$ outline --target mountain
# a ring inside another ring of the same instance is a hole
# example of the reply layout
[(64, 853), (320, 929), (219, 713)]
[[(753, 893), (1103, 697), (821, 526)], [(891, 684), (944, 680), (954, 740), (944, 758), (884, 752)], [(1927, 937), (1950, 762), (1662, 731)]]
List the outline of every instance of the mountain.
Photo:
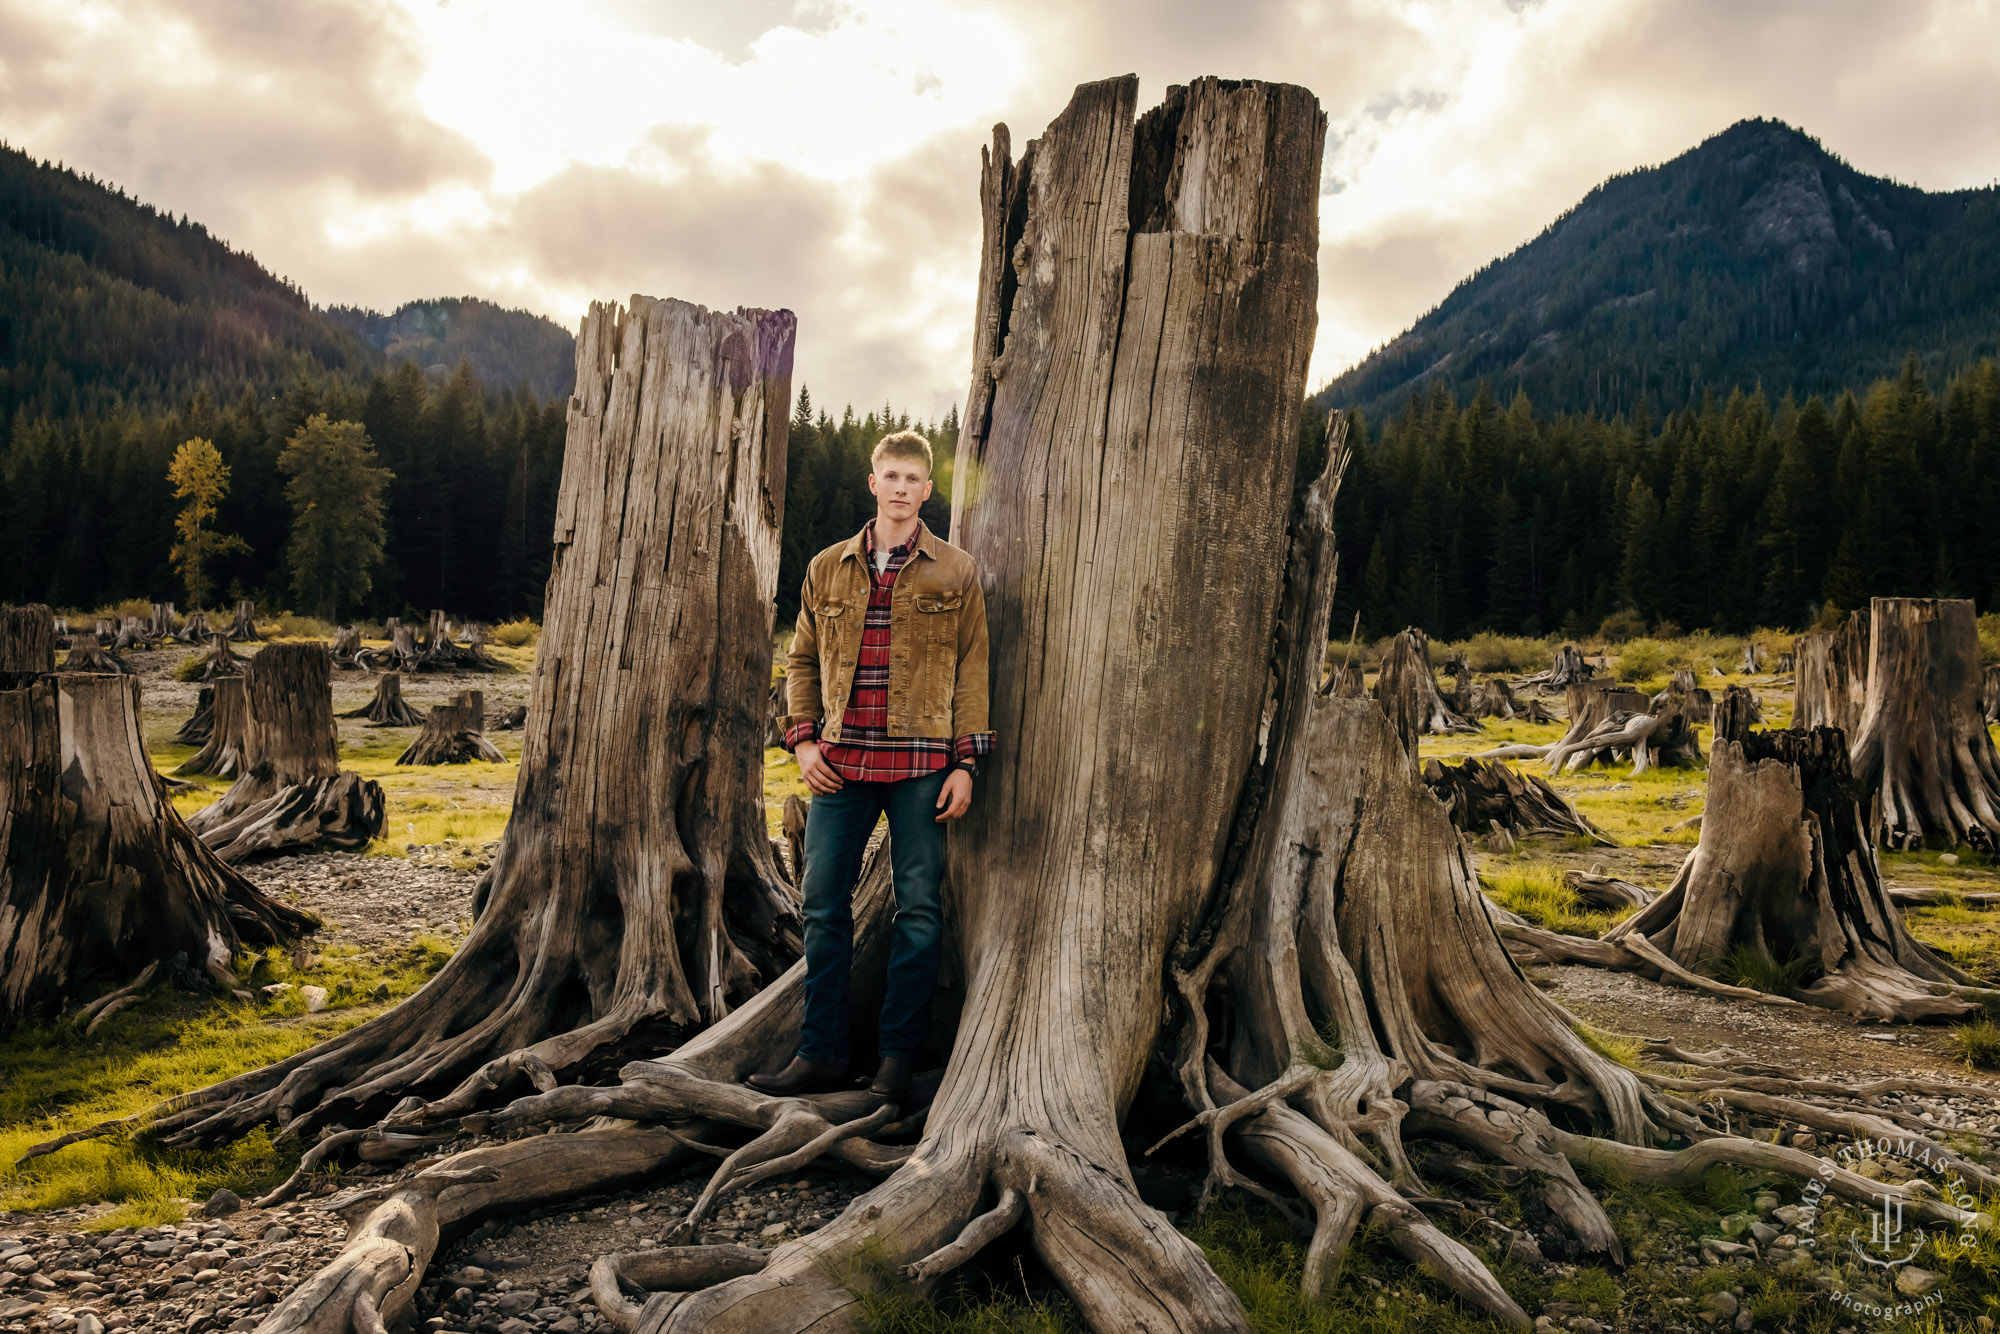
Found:
[(306, 374), (364, 370), (374, 358), (360, 340), (315, 314), (303, 293), (184, 217), (179, 220), (90, 178), (0, 144), (0, 442), (16, 415), (62, 419), (97, 416), (126, 404), (143, 410), (185, 401), (198, 385), (232, 398), (244, 388), (273, 389)]
[(266, 399), (301, 379), (367, 378), (391, 362), (412, 360), (442, 379), (463, 360), (489, 391), (525, 387), (540, 399), (566, 397), (573, 381), (573, 337), (550, 320), (471, 297), (413, 301), (390, 315), (349, 308), (315, 309), (304, 292), (186, 218), (175, 218), (105, 183), (0, 143), (0, 444), (9, 439), (14, 418), (89, 421), (129, 407), (143, 414), (181, 408), (201, 389), (211, 402), (233, 402), (247, 389)]
[(2000, 349), (2000, 189), (1930, 192), (1860, 173), (1797, 128), (1763, 119), (1742, 121), (1666, 164), (1611, 178), (1521, 248), (1464, 279), (1434, 310), (1314, 396), (1322, 406), (1360, 407), (1375, 421), (1440, 383), (1461, 399), (1486, 380), (1503, 401), (1521, 388), (1539, 411), (1632, 412), (1643, 394), (1651, 411), (1678, 409), (1715, 385), (1832, 393), (1894, 374), (1912, 348), (1934, 382)]
[(562, 326), (524, 310), (504, 308), (478, 298), (468, 297), (410, 301), (389, 315), (351, 307), (332, 307), (321, 312), (332, 325), (351, 333), (392, 361), (413, 361), (434, 376), (446, 376), (463, 360), (485, 384), (524, 386), (541, 398), (567, 397), (574, 385), (574, 335)]

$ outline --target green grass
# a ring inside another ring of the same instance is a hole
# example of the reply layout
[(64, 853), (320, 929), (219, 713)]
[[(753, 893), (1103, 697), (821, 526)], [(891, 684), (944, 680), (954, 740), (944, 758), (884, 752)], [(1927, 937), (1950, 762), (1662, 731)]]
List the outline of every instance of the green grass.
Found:
[(780, 747), (769, 747), (764, 753), (764, 798), (767, 816), (767, 828), (771, 837), (782, 837), (782, 807), (789, 796), (796, 795), (809, 802), (813, 794), (800, 775), (795, 757)]
[[(253, 990), (274, 982), (291, 982), (292, 990), (248, 1004), (156, 986), (136, 1008), (115, 1016), (88, 1039), (76, 1025), (59, 1020), (28, 1025), (0, 1039), (0, 1068), (8, 1073), (0, 1088), (0, 1209), (47, 1209), (102, 1201), (120, 1206), (89, 1224), (95, 1230), (178, 1219), (186, 1205), (225, 1185), (247, 1196), (278, 1181), (296, 1165), (297, 1149), (277, 1149), (261, 1129), (222, 1149), (174, 1150), (118, 1135), (82, 1142), (16, 1168), (15, 1161), (31, 1146), (72, 1130), (151, 1109), (157, 1102), (287, 1057), (360, 1022), (415, 991), (450, 957), (452, 946), (434, 937), (421, 937), (386, 958), (331, 948), (308, 974), (297, 974), (283, 950), (239, 959), (238, 976)], [(329, 991), (328, 1009), (309, 1016), (300, 988), (311, 983)], [(387, 1000), (373, 995), (385, 983)]]
[(1789, 996), (1810, 983), (1819, 975), (1818, 960), (1804, 956), (1782, 961), (1774, 958), (1766, 951), (1740, 945), (1729, 952), (1711, 972), (1718, 980), (1774, 995)]
[(1968, 1066), (1978, 1069), (2000, 1070), (2000, 1025), (1988, 1018), (1960, 1026), (1952, 1032), (1953, 1046)]
[[(1483, 1334), (1501, 1327), (1461, 1302), (1387, 1247), (1377, 1228), (1363, 1226), (1320, 1301), (1307, 1298), (1301, 1288), (1306, 1243), (1287, 1222), (1269, 1209), (1236, 1202), (1222, 1204), (1183, 1229), (1202, 1249), (1216, 1272), (1244, 1304), (1250, 1330), (1262, 1334)], [(1486, 1259), (1509, 1292), (1530, 1311), (1536, 1310), (1547, 1290), (1541, 1276), (1513, 1262), (1501, 1263), (1489, 1255)], [(1462, 1237), (1468, 1243), (1479, 1249), (1476, 1238)]]
[(1563, 879), (1562, 868), (1551, 864), (1530, 863), (1516, 866), (1496, 866), (1482, 873), (1482, 884), (1493, 901), (1544, 929), (1563, 933), (1595, 937), (1631, 914), (1629, 909), (1609, 913), (1588, 909)]

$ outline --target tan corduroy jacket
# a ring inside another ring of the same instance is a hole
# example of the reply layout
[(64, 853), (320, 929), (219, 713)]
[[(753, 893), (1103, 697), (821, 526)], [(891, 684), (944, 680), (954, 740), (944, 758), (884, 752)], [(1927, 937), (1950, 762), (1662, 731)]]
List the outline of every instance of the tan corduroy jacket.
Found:
[[(988, 630), (977, 566), (971, 555), (933, 535), (925, 526), (914, 551), (897, 576), (892, 593), (891, 665), (887, 726), (891, 737), (957, 738), (988, 731)], [(813, 720), (823, 742), (836, 742), (854, 680), (871, 585), (863, 532), (818, 554), (809, 565), (787, 666), (787, 730)]]

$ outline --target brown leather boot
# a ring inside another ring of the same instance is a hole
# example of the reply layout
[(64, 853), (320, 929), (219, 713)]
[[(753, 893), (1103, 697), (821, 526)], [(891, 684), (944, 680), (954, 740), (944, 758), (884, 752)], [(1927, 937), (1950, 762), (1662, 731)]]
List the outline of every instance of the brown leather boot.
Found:
[(849, 1086), (850, 1074), (845, 1064), (815, 1062), (796, 1055), (787, 1066), (775, 1073), (757, 1073), (749, 1075), (744, 1082), (761, 1092), (777, 1096), (796, 1096), (805, 1094), (835, 1091)]
[(883, 1057), (869, 1089), (872, 1102), (877, 1106), (904, 1103), (909, 1099), (914, 1073), (914, 1060), (908, 1056), (889, 1055)]

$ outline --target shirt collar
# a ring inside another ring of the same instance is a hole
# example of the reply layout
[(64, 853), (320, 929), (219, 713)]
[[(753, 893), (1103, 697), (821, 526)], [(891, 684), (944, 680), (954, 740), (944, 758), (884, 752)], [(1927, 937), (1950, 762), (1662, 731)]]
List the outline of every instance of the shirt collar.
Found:
[[(929, 555), (930, 535), (926, 526), (919, 517), (916, 528), (908, 541), (902, 546), (890, 549), (892, 560), (900, 551), (906, 558), (919, 552)], [(873, 564), (877, 549), (875, 537), (875, 519), (871, 518), (865, 523), (861, 535), (861, 551), (868, 563)]]

